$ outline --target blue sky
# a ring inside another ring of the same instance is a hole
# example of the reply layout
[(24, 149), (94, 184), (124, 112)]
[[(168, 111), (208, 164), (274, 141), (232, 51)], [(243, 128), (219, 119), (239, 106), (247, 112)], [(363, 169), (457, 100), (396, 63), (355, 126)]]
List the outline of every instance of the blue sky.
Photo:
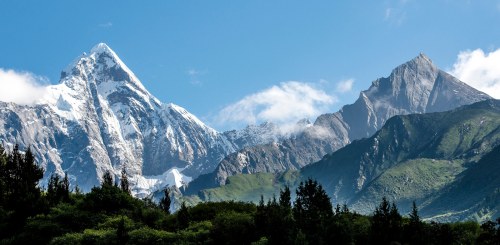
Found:
[[(265, 0), (243, 1), (21, 1), (6, 0), (0, 2), (0, 85), (3, 74), (10, 70), (19, 73), (28, 72), (43, 83), (58, 83), (60, 71), (79, 55), (88, 51), (99, 42), (106, 42), (139, 78), (150, 92), (164, 102), (172, 102), (183, 107), (217, 129), (223, 130), (272, 119), (282, 123), (304, 117), (313, 118), (320, 113), (337, 111), (339, 107), (356, 99), (360, 91), (368, 88), (374, 79), (388, 75), (394, 67), (424, 52), (441, 68), (471, 81), (465, 81), (492, 94), (500, 90), (500, 55), (500, 0), (467, 1), (463, 0), (439, 0), (427, 1), (405, 0), (369, 1), (273, 1)], [(222, 116), (237, 112), (243, 112), (232, 121)]]

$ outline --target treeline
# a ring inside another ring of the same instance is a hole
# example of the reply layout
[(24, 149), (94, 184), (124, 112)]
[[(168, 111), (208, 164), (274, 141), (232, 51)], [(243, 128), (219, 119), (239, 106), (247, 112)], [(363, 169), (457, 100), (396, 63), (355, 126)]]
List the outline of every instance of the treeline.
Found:
[(149, 199), (140, 200), (131, 196), (125, 170), (118, 184), (109, 173), (104, 174), (102, 184), (85, 194), (74, 188), (70, 191), (69, 181), (66, 176), (62, 178), (54, 175), (50, 179), (46, 190), (42, 191), (38, 186), (38, 182), (42, 177), (43, 171), (35, 163), (33, 155), (29, 149), (23, 155), (16, 145), (10, 154), (0, 147), (0, 244), (500, 244), (500, 221), (481, 224), (474, 222), (461, 222), (448, 224), (422, 222), (415, 204), (411, 213), (404, 217), (400, 214), (396, 205), (390, 203), (384, 198), (371, 216), (366, 216), (350, 211), (346, 205), (333, 207), (328, 196), (320, 184), (310, 179), (301, 183), (296, 191), (296, 198), (292, 201), (290, 188), (286, 188), (281, 191), (279, 197), (268, 200), (261, 199), (258, 204), (231, 201), (227, 202), (201, 203), (190, 208), (183, 204), (177, 212), (171, 214), (169, 208), (171, 203), (169, 190), (165, 189), (166, 196), (158, 204)]

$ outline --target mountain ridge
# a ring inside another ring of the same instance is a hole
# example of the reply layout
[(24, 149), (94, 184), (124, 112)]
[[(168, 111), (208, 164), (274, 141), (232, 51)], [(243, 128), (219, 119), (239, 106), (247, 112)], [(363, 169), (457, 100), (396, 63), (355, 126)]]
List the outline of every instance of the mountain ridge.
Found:
[(500, 197), (499, 177), (500, 165), (500, 100), (491, 99), (460, 107), (449, 111), (418, 114), (398, 115), (389, 119), (384, 126), (371, 137), (355, 140), (348, 145), (299, 170), (290, 170), (279, 173), (264, 173), (240, 174), (228, 177), (226, 185), (202, 190), (183, 199), (194, 203), (202, 201), (222, 201), (230, 199), (259, 202), (259, 195), (255, 195), (256, 190), (261, 190), (260, 194), (268, 198), (278, 194), (284, 186), (295, 188), (299, 182), (311, 178), (318, 181), (330, 197), (333, 204), (347, 204), (351, 210), (364, 214), (371, 214), (384, 196), (391, 202), (395, 202), (402, 213), (410, 212), (412, 202), (416, 201), (421, 216), (427, 220), (446, 222), (462, 221), (472, 219), (478, 221), (493, 220), (500, 216), (498, 201)]
[(205, 187), (209, 188), (224, 184), (228, 176), (243, 173), (270, 172), (279, 172), (289, 169), (299, 169), (310, 163), (320, 160), (324, 155), (335, 151), (355, 140), (370, 136), (383, 126), (386, 121), (393, 116), (404, 114), (444, 111), (464, 105), (491, 98), (491, 97), (469, 86), (436, 67), (428, 57), (422, 53), (413, 59), (396, 67), (391, 73), (389, 77), (376, 79), (368, 89), (360, 92), (359, 98), (352, 104), (343, 106), (338, 112), (320, 115), (311, 127), (306, 128), (303, 132), (291, 138), (269, 144), (246, 147), (225, 157), (213, 173), (201, 176), (193, 181), (188, 188), (187, 193), (193, 194)]
[[(85, 191), (98, 184), (104, 172), (109, 171), (117, 178), (124, 167), (131, 178), (132, 191), (135, 195), (144, 196), (168, 183), (179, 183), (180, 179), (171, 180), (169, 176), (186, 180), (203, 173), (212, 171), (218, 161), (223, 157), (239, 148), (240, 136), (229, 138), (225, 135), (206, 125), (185, 109), (172, 103), (163, 103), (151, 94), (111, 48), (103, 42), (93, 47), (89, 54), (81, 55), (62, 71), (60, 83), (48, 86), (46, 95), (33, 106), (1, 104), (2, 112), (0, 116), (0, 138), (7, 142), (18, 142), (23, 148), (31, 145), (39, 163), (46, 169), (43, 185), (52, 173), (63, 175), (67, 173), (73, 185), (77, 184)], [(254, 142), (264, 142), (268, 139), (263, 138)], [(168, 178), (157, 180), (158, 176)], [(247, 145), (253, 144), (250, 140)], [(245, 137), (251, 137), (248, 133)]]

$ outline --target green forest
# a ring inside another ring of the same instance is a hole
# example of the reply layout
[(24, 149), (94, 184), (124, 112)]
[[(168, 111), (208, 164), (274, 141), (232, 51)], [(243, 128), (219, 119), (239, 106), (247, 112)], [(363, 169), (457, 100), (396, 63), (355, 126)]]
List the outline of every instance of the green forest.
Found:
[(0, 146), (0, 244), (500, 244), (500, 219), (479, 224), (473, 221), (449, 223), (423, 222), (419, 216), (417, 207), (414, 202), (411, 213), (401, 214), (396, 205), (383, 198), (370, 216), (357, 214), (344, 205), (332, 205), (329, 197), (319, 183), (311, 179), (301, 182), (295, 191), (296, 197), (293, 201), (290, 188), (283, 188), (278, 196), (265, 201), (262, 196), (259, 203), (227, 201), (223, 202), (206, 202), (191, 206), (183, 205), (174, 213), (169, 213), (173, 196), (167, 188), (164, 196), (158, 204), (149, 199), (138, 199), (131, 196), (125, 169), (120, 179), (115, 181), (110, 173), (104, 173), (102, 184), (85, 193), (80, 192), (78, 187), (71, 187), (67, 177), (52, 176), (45, 188), (38, 185), (43, 176), (43, 169), (36, 164), (33, 154), (29, 148), (23, 153), (16, 144), (10, 153)]

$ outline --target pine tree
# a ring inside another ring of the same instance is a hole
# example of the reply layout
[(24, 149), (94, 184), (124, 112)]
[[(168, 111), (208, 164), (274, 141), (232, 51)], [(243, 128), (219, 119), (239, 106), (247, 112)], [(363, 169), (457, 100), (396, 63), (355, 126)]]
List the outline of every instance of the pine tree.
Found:
[(416, 226), (421, 224), (421, 221), (418, 213), (418, 209), (414, 200), (412, 203), (412, 209), (410, 215), (409, 214), (410, 220), (410, 224), (412, 224), (412, 226)]
[(56, 174), (52, 174), (49, 180), (47, 188), (47, 198), (50, 206), (54, 206), (61, 202), (68, 202), (69, 200), (69, 182), (68, 177), (66, 172), (63, 180), (60, 180), (60, 176)]
[(128, 194), (131, 194), (130, 187), (129, 188), (129, 183), (126, 170), (125, 167), (122, 169), (120, 181), (120, 186), (122, 191)]
[(290, 190), (287, 185), (284, 189), (280, 190), (279, 202), (277, 203), (274, 197), (272, 202), (270, 202), (266, 208), (268, 220), (268, 224), (269, 244), (293, 244), (294, 228), (295, 228), (292, 211), (291, 200), (291, 194)]
[(280, 190), (280, 194), (279, 203), (281, 207), (286, 209), (290, 208), (291, 210), (291, 192), (288, 186), (287, 186), (282, 190)]
[(407, 242), (416, 243), (414, 244), (419, 244), (423, 243), (423, 235), (424, 237), (423, 230), (423, 225), (418, 213), (418, 209), (414, 200), (412, 204), (412, 209), (409, 215), (409, 220), (408, 224), (405, 228), (405, 233)]
[(181, 206), (177, 213), (177, 218), (178, 228), (181, 230), (187, 228), (191, 219), (189, 211), (184, 201), (181, 205)]
[(170, 191), (168, 185), (164, 188), (163, 193), (164, 191), (164, 195), (161, 199), (159, 203), (160, 208), (165, 212), (165, 213), (170, 214), (170, 208), (171, 202)]
[(311, 179), (306, 180), (308, 181), (301, 182), (296, 191), (297, 196), (293, 208), (293, 216), (299, 229), (304, 233), (309, 241), (313, 244), (320, 244), (325, 242), (326, 232), (326, 227), (333, 215), (333, 211), (329, 196), (318, 182)]
[(50, 206), (55, 206), (58, 202), (59, 204), (58, 195), (58, 190), (60, 179), (59, 181), (59, 176), (56, 174), (52, 174), (50, 178), (49, 179), (47, 187), (47, 198)]
[(108, 186), (113, 186), (113, 178), (110, 172), (108, 171), (106, 171), (103, 175), (102, 177), (103, 181), (101, 185), (102, 187), (106, 186), (110, 187)]
[(260, 198), (259, 202), (256, 209), (256, 212), (254, 216), (254, 222), (255, 224), (257, 237), (267, 237), (269, 232), (268, 231), (268, 215), (267, 208), (265, 204), (263, 195), (261, 195)]
[(69, 201), (70, 186), (70, 182), (69, 181), (67, 172), (66, 171), (62, 182), (61, 190), (62, 200), (66, 202)]
[(6, 180), (8, 176), (6, 167), (7, 161), (7, 156), (4, 148), (1, 144), (0, 146), (0, 210), (2, 209), (5, 204), (6, 188)]
[(2, 230), (0, 238), (14, 234), (19, 229), (23, 227), (27, 218), (36, 214), (43, 208), (40, 205), (41, 191), (38, 185), (39, 180), (43, 177), (43, 169), (36, 164), (34, 156), (30, 148), (23, 154), (19, 151), (19, 146), (16, 144), (11, 154), (7, 154), (5, 165), (2, 166), (2, 172), (3, 186), (2, 195), (4, 200), (2, 205), (4, 209), (8, 211), (8, 220), (9, 225)]
[(387, 244), (391, 242), (396, 242), (400, 240), (401, 228), (402, 222), (402, 218), (399, 212), (395, 203), (390, 204), (385, 196), (382, 201), (376, 209), (372, 218), (372, 239), (375, 244)]

